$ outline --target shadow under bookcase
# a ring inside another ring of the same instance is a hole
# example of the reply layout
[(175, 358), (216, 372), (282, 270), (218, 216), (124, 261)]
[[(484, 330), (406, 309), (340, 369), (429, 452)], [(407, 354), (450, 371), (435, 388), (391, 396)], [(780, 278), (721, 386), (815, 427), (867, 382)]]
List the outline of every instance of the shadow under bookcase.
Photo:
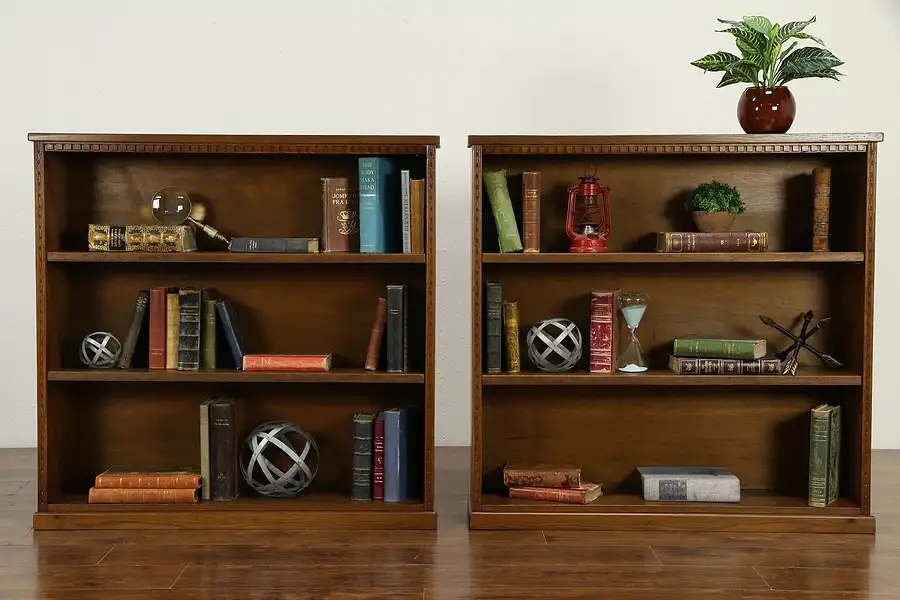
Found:
[[(431, 136), (364, 136), (31, 134), (35, 156), (38, 384), (38, 506), (34, 518), (35, 529), (247, 529), (318, 528), (435, 529), (434, 497), (435, 164), (439, 138)], [(149, 200), (159, 188), (175, 184), (208, 208), (204, 221), (232, 237), (323, 237), (322, 177), (357, 178), (359, 156), (390, 156), (413, 177), (426, 180), (423, 254), (234, 254), (198, 231), (196, 253), (88, 252), (87, 234), (90, 223), (152, 224)], [(96, 475), (114, 465), (150, 470), (199, 466), (199, 405), (204, 399), (221, 396), (236, 398), (235, 437), (237, 448), (256, 426), (267, 421), (293, 421), (315, 437), (319, 450), (318, 473), (309, 488), (289, 500), (261, 497), (240, 481), (238, 497), (233, 501), (189, 504), (89, 504), (86, 497)], [(86, 369), (77, 358), (81, 340), (90, 331), (110, 331), (124, 341), (140, 289), (183, 286), (207, 288), (232, 301), (248, 353), (332, 354), (332, 369), (324, 372), (240, 371), (230, 364), (200, 371), (151, 370), (137, 352), (133, 369)], [(423, 422), (409, 433), (414, 454), (408, 502), (350, 501), (353, 414), (382, 411), (399, 406), (413, 406)], [(363, 369), (377, 301), (389, 283), (408, 285), (409, 371), (400, 373)]]

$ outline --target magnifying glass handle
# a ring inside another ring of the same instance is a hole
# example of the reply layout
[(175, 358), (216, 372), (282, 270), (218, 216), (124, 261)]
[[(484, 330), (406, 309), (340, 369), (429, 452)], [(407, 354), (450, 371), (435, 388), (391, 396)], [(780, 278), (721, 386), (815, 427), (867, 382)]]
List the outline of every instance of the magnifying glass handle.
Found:
[(199, 228), (210, 237), (226, 244), (230, 245), (230, 240), (214, 228), (200, 222), (192, 217), (188, 217), (188, 221)]

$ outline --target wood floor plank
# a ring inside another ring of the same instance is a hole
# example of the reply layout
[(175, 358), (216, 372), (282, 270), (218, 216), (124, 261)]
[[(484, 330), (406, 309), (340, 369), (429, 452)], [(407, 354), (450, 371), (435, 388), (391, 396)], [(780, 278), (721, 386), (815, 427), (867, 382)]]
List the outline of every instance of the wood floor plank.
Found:
[(426, 588), (424, 600), (543, 600), (547, 599), (560, 600), (896, 600), (895, 596), (878, 594), (835, 592), (799, 592), (795, 591), (781, 592), (766, 590), (643, 589), (620, 588), (586, 589), (561, 589), (553, 587), (541, 587), (524, 590), (517, 586), (484, 586), (479, 590), (438, 589)]
[(491, 567), (509, 565), (564, 565), (588, 568), (609, 565), (640, 565), (659, 566), (659, 562), (650, 546), (646, 545), (598, 547), (552, 547), (545, 545), (509, 545), (501, 550), (496, 546), (446, 546), (426, 547), (417, 558), (416, 563), (435, 565), (469, 564), (481, 567)]
[(756, 569), (773, 590), (812, 590), (867, 592), (884, 594), (891, 593), (897, 595), (900, 588), (900, 568), (860, 569), (784, 567), (760, 567)]
[(201, 589), (252, 590), (265, 589), (275, 591), (305, 589), (327, 589), (362, 590), (373, 589), (388, 590), (393, 592), (416, 593), (421, 597), (425, 584), (432, 578), (429, 569), (423, 565), (404, 565), (386, 569), (378, 566), (329, 566), (311, 567), (296, 565), (291, 567), (279, 566), (264, 568), (245, 566), (189, 565), (175, 585), (174, 589), (185, 592)]
[(0, 565), (9, 566), (45, 565), (49, 568), (54, 568), (58, 565), (73, 566), (95, 566), (114, 548), (110, 544), (83, 544), (76, 546), (51, 546), (40, 548), (17, 546), (0, 546)]
[(355, 546), (307, 546), (301, 545), (279, 547), (252, 545), (229, 545), (164, 546), (148, 544), (118, 544), (106, 555), (101, 564), (105, 566), (121, 565), (140, 566), (167, 565), (209, 565), (282, 566), (301, 565), (306, 567), (327, 566), (377, 566), (383, 568), (415, 564), (417, 558), (422, 552), (422, 546), (412, 546), (367, 544)]
[(18, 565), (0, 566), (0, 598), (5, 598), (7, 592), (28, 590), (53, 591), (84, 590), (146, 590), (171, 588), (185, 569), (180, 566), (150, 567), (129, 567), (121, 566), (111, 567), (95, 566), (89, 567), (41, 565)]
[(293, 590), (210, 590), (209, 595), (185, 596), (184, 591), (174, 590), (148, 590), (104, 591), (100, 590), (82, 591), (41, 591), (39, 595), (31, 591), (12, 591), (3, 596), (3, 600), (34, 600), (38, 598), (44, 600), (208, 600), (422, 600), (422, 591), (410, 592), (398, 592), (394, 590), (360, 590), (308, 589), (304, 588)]
[(850, 551), (845, 547), (830, 544), (827, 538), (817, 547), (807, 547), (799, 548), (789, 545), (780, 545), (737, 543), (714, 546), (652, 545), (653, 550), (663, 565), (728, 566), (744, 565), (751, 566), (839, 568), (866, 569), (875, 566), (874, 561), (881, 561), (882, 568), (900, 568), (900, 554), (892, 556), (889, 551), (877, 552), (873, 539), (869, 548), (860, 548)]

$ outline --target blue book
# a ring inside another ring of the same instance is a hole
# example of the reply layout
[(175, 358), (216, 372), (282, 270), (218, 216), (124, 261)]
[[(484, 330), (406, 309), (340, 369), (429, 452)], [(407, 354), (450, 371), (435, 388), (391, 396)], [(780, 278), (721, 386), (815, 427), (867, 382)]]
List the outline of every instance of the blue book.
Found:
[(390, 253), (397, 252), (401, 216), (400, 212), (399, 181), (393, 159), (378, 157), (360, 157), (359, 162), (359, 212), (360, 234), (360, 253)]
[(408, 460), (407, 443), (407, 409), (394, 408), (384, 412), (384, 502), (401, 502), (408, 500), (407, 464)]
[(218, 319), (232, 354), (237, 369), (242, 369), (244, 354), (243, 343), (234, 314), (232, 303), (228, 300), (223, 300), (216, 303), (216, 311)]

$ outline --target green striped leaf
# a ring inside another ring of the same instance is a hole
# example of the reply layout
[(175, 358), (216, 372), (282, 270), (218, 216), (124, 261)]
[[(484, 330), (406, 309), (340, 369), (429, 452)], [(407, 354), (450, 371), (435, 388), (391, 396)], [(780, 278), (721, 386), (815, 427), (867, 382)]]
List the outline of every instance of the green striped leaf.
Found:
[(823, 78), (832, 79), (838, 81), (838, 76), (844, 76), (846, 75), (831, 68), (806, 73), (793, 75), (788, 75), (778, 81), (778, 85), (782, 85), (790, 81), (806, 78)]
[(742, 19), (749, 27), (765, 36), (768, 40), (774, 26), (768, 18), (761, 16), (746, 16)]
[(737, 83), (742, 83), (753, 84), (754, 82), (750, 79), (740, 74), (734, 74), (726, 72), (722, 78), (717, 86), (717, 88), (723, 87)]
[(740, 60), (740, 57), (728, 52), (717, 52), (705, 56), (692, 62), (690, 64), (706, 71), (724, 71), (731, 64)]
[(776, 37), (776, 45), (781, 44), (793, 37), (800, 37), (796, 34), (799, 34), (809, 25), (816, 21), (816, 17), (814, 15), (810, 20), (804, 21), (796, 21), (787, 23), (781, 27), (780, 31)]
[(780, 80), (789, 81), (803, 75), (834, 68), (843, 64), (843, 62), (826, 49), (815, 47), (804, 47), (796, 50), (784, 57), (779, 68), (776, 78)]

